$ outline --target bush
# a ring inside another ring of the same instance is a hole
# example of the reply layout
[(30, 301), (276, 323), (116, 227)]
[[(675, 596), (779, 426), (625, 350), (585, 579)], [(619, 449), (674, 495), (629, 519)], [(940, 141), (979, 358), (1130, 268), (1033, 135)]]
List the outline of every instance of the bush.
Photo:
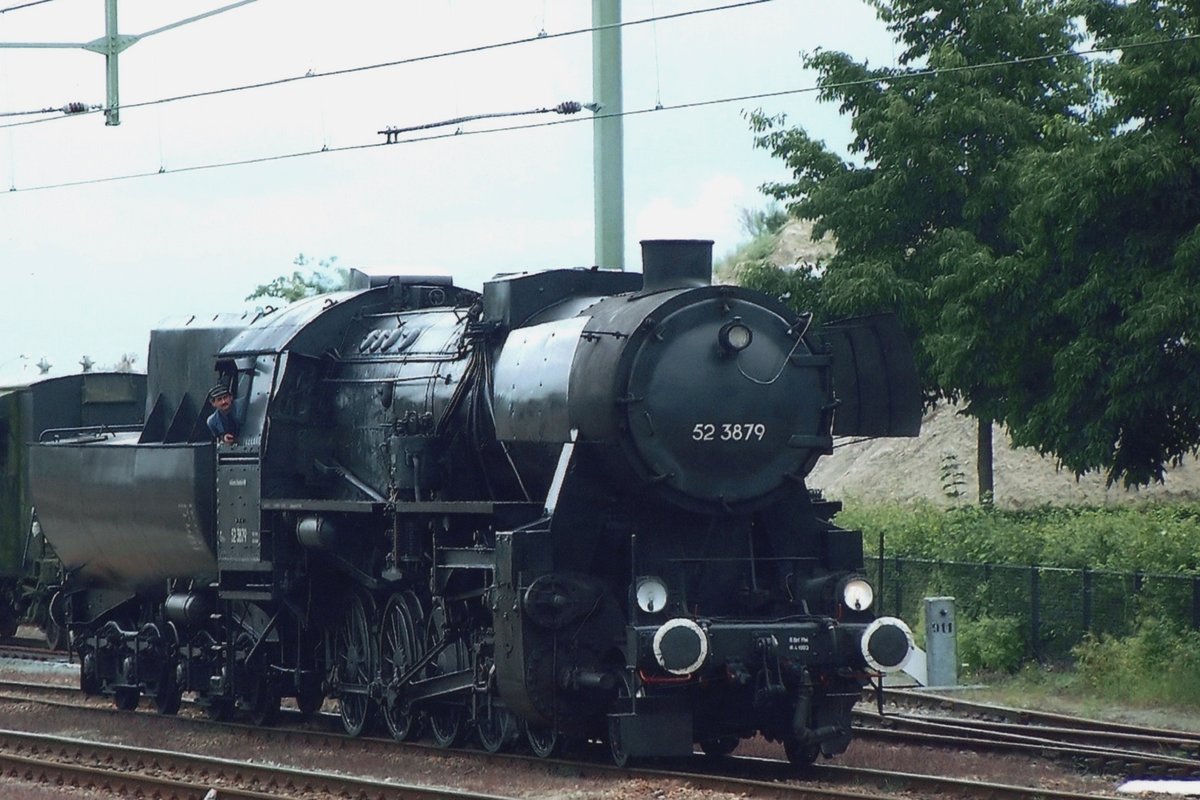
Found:
[(1097, 696), (1119, 700), (1200, 708), (1200, 632), (1155, 619), (1144, 620), (1134, 635), (1122, 638), (1104, 636), (1088, 638), (1074, 649), (1077, 670), (1081, 679)]
[(1148, 505), (1090, 508), (1046, 508), (1033, 511), (1006, 511), (975, 506), (944, 509), (929, 504), (864, 506), (849, 503), (837, 519), (838, 524), (863, 530), (868, 550), (876, 549), (880, 530), (884, 533), (886, 555), (948, 561), (1045, 566), (1105, 571), (1171, 574), (1200, 574), (1200, 504)]
[(1026, 656), (1025, 626), (1020, 618), (1009, 616), (1000, 617), (982, 616), (976, 619), (959, 618), (957, 644), (959, 661), (965, 673), (992, 672), (1016, 673)]

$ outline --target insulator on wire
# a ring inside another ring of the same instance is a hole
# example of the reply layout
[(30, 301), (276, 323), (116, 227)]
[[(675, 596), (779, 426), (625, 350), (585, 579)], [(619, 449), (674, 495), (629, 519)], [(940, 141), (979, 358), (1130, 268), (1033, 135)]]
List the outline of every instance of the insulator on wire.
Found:
[(78, 114), (88, 111), (88, 107), (87, 104), (80, 102), (70, 102), (61, 108), (62, 113), (67, 115)]
[(571, 114), (578, 113), (583, 107), (581, 103), (574, 101), (564, 101), (554, 108), (554, 112), (561, 114)]

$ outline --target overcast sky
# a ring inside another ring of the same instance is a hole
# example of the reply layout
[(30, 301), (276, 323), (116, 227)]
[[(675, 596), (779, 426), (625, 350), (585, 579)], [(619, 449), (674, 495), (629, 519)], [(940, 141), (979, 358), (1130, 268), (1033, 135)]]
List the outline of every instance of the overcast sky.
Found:
[[(298, 253), (375, 270), (391, 265), (441, 268), (472, 289), (497, 272), (588, 265), (593, 261), (592, 124), (585, 110), (575, 123), (483, 134), (487, 128), (564, 119), (531, 116), (466, 123), (459, 137), (338, 151), (384, 141), (376, 131), (475, 114), (521, 111), (592, 99), (591, 36), (583, 33), (334, 77), (314, 77), (268, 88), (122, 110), (120, 127), (106, 127), (100, 113), (26, 125), (34, 116), (0, 116), (0, 262), (5, 286), (0, 304), (0, 383), (32, 377), (44, 356), (58, 375), (77, 372), (83, 354), (105, 367), (131, 352), (143, 368), (149, 330), (166, 318), (240, 310), (255, 286), (289, 271)], [(787, 176), (782, 164), (756, 149), (744, 115), (755, 108), (785, 114), (837, 148), (848, 140), (849, 125), (810, 92), (673, 111), (669, 106), (812, 87), (816, 76), (800, 68), (800, 50), (839, 49), (878, 64), (891, 64), (896, 50), (872, 11), (857, 0), (775, 0), (757, 5), (627, 27), (623, 29), (624, 110), (668, 109), (624, 118), (627, 268), (638, 269), (638, 239), (666, 237), (711, 237), (720, 256), (739, 243), (738, 211), (767, 205), (757, 186)], [(262, 0), (143, 39), (119, 56), (122, 106), (195, 92), (406, 59), (590, 27), (589, 0), (430, 0), (412, 2)], [(0, 49), (0, 113), (105, 101), (104, 58), (74, 49)], [(104, 0), (55, 0), (0, 14), (0, 42), (87, 42), (104, 35)], [(119, 31), (136, 35), (227, 4), (220, 0), (120, 0)], [(629, 21), (720, 5), (724, 0), (624, 0), (623, 19)], [(332, 152), (240, 166), (179, 172), (190, 167), (324, 149)], [(160, 175), (47, 190), (39, 186), (161, 171)], [(29, 0), (0, 0), (5, 9)]]

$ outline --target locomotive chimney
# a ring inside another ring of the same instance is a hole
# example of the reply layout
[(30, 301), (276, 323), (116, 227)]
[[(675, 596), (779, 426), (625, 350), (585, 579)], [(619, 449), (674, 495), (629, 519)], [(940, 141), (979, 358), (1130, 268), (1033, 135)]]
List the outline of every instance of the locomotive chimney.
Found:
[(643, 292), (700, 287), (711, 285), (713, 240), (642, 240), (643, 280)]

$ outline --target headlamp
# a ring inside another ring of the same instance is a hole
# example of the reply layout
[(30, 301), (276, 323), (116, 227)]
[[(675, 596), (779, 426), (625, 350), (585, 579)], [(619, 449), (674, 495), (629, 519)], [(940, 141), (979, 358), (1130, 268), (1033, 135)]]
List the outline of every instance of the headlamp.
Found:
[(753, 332), (747, 325), (743, 323), (740, 317), (735, 317), (721, 327), (718, 334), (718, 341), (721, 348), (728, 353), (737, 353), (745, 349), (753, 342)]
[(665, 584), (660, 578), (653, 576), (644, 576), (637, 579), (635, 587), (635, 596), (638, 607), (645, 613), (656, 613), (662, 611), (666, 606), (668, 594)]
[(870, 608), (874, 599), (874, 589), (868, 581), (860, 576), (852, 576), (844, 581), (841, 587), (841, 597), (843, 605), (849, 609), (857, 611), (864, 611)]

